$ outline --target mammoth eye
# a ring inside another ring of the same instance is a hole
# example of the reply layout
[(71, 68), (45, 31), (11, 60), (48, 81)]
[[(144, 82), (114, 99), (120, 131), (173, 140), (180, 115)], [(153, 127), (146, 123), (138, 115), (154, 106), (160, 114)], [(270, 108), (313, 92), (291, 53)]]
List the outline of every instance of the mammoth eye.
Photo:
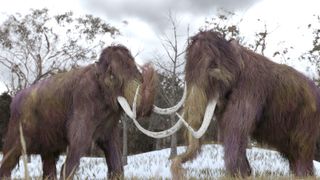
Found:
[(114, 75), (112, 73), (110, 76), (111, 81), (112, 80), (114, 79)]

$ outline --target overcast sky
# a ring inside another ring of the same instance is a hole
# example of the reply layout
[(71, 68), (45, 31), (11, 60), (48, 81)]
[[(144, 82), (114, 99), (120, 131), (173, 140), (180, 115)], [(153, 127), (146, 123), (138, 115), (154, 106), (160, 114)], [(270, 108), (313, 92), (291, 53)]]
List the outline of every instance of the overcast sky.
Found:
[[(177, 19), (179, 23), (179, 34), (182, 38), (181, 41), (186, 41), (187, 27), (189, 26), (191, 35), (195, 33), (204, 23), (205, 19), (213, 16), (218, 8), (222, 8), (237, 12), (238, 16), (243, 19), (239, 24), (241, 32), (248, 37), (253, 36), (255, 32), (263, 27), (264, 21), (268, 26), (268, 28), (272, 33), (267, 41), (268, 47), (266, 55), (270, 57), (273, 52), (283, 46), (291, 45), (295, 47), (298, 54), (311, 46), (311, 38), (305, 33), (307, 25), (314, 20), (313, 14), (320, 14), (320, 0), (196, 0), (96, 0), (11, 0), (1, 4), (0, 9), (0, 21), (3, 21), (7, 15), (17, 12), (24, 14), (28, 12), (30, 8), (48, 8), (50, 13), (62, 13), (70, 10), (78, 14), (93, 14), (104, 19), (120, 29), (122, 36), (115, 40), (125, 45), (131, 50), (134, 55), (138, 53), (137, 59), (142, 62), (153, 59), (155, 54), (163, 51), (160, 46), (161, 40), (161, 36), (165, 33), (170, 33), (170, 25), (168, 21), (168, 15), (170, 11)], [(294, 64), (295, 68), (303, 71), (304, 66), (298, 64)], [(258, 23), (256, 19), (261, 19), (263, 23)], [(285, 44), (280, 42), (285, 40)]]
[(191, 0), (127, 0), (82, 0), (83, 4), (89, 9), (93, 11), (98, 11), (113, 19), (120, 20), (129, 18), (136, 18), (147, 23), (153, 27), (155, 31), (159, 31), (163, 30), (167, 23), (166, 18), (165, 18), (168, 12), (171, 11), (175, 13), (179, 16), (185, 15), (189, 17), (194, 16), (192, 17), (206, 16), (210, 15), (214, 11), (216, 7), (221, 7), (232, 10), (246, 9), (250, 8), (250, 7), (259, 0), (199, 0), (197, 1)]

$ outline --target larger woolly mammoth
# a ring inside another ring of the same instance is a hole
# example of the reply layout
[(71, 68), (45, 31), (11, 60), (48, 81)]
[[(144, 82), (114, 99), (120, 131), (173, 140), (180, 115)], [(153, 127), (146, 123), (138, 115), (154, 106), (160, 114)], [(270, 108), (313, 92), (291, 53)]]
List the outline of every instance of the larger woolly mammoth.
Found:
[(291, 171), (298, 176), (304, 176), (313, 175), (313, 163), (316, 141), (318, 137), (320, 121), (320, 94), (318, 89), (310, 79), (288, 66), (274, 63), (266, 58), (243, 47), (233, 40), (228, 42), (218, 33), (211, 31), (203, 31), (192, 37), (186, 55), (185, 79), (188, 86), (186, 99), (182, 118), (189, 124), (188, 145), (186, 152), (173, 159), (171, 170), (174, 178), (179, 179), (183, 177), (183, 170), (181, 164), (195, 157), (199, 153), (201, 145), (201, 134), (196, 129), (205, 130), (212, 117), (213, 113), (218, 123), (220, 137), (224, 147), (224, 159), (227, 172), (234, 176), (247, 176), (251, 174), (251, 169), (246, 156), (246, 148), (250, 137), (260, 143), (264, 143), (278, 150), (289, 162)]
[(136, 98), (136, 116), (139, 117), (149, 115), (153, 108), (156, 81), (157, 79), (153, 68), (149, 66), (143, 66), (140, 73), (130, 52), (124, 46), (119, 45), (107, 47), (103, 50), (100, 56), (99, 61), (95, 63), (82, 68), (63, 73), (58, 74), (34, 84), (27, 88), (20, 91), (13, 99), (11, 106), (11, 117), (3, 148), (4, 158), (1, 163), (0, 173), (0, 177), (8, 177), (18, 161), (22, 151), (22, 147), (19, 134), (23, 134), (26, 146), (27, 154), (40, 154), (43, 162), (43, 178), (56, 178), (56, 163), (58, 156), (68, 148), (68, 152), (62, 175), (68, 177), (73, 174), (79, 163), (80, 157), (86, 153), (93, 141), (104, 151), (108, 169), (109, 177), (118, 177), (123, 176), (123, 168), (120, 147), (118, 143), (119, 138), (118, 127), (120, 116), (123, 111), (117, 100), (121, 97), (122, 103), (128, 101), (129, 105), (133, 103), (134, 98)]

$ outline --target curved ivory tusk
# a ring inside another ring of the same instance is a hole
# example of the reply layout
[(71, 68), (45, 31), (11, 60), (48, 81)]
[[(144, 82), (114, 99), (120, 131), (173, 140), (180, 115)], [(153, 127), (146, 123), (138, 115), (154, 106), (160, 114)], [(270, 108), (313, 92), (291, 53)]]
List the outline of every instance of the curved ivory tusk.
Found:
[(138, 87), (137, 87), (133, 102), (132, 109), (133, 107), (133, 114), (136, 119), (136, 108), (137, 104), (135, 103), (137, 103), (137, 99), (139, 91), (140, 86), (138, 84)]
[(186, 98), (187, 92), (187, 86), (185, 82), (184, 92), (182, 97), (180, 101), (181, 102), (178, 102), (175, 106), (168, 108), (163, 108), (165, 109), (155, 106), (154, 104), (153, 108), (153, 111), (158, 114), (165, 115), (171, 114), (177, 112), (179, 109), (183, 104)]
[(136, 93), (134, 100), (133, 107), (133, 111), (131, 111), (130, 107), (127, 101), (124, 97), (119, 96), (117, 99), (119, 103), (125, 112), (133, 121), (136, 127), (143, 133), (153, 138), (162, 138), (170, 136), (180, 129), (182, 127), (183, 123), (180, 119), (174, 126), (169, 129), (163, 131), (157, 132), (153, 132), (146, 129), (141, 126), (136, 119), (136, 109), (135, 111), (136, 105), (136, 100), (138, 89), (138, 87)]
[(212, 100), (208, 103), (206, 109), (203, 121), (201, 126), (198, 131), (195, 131), (183, 118), (180, 114), (176, 113), (176, 114), (179, 118), (184, 124), (191, 133), (193, 137), (194, 137), (198, 139), (202, 137), (206, 131), (210, 124), (212, 118), (214, 114), (214, 112), (217, 102), (218, 99), (216, 98)]
[(148, 136), (154, 138), (161, 139), (159, 138), (164, 138), (170, 136), (176, 132), (182, 127), (183, 123), (180, 119), (174, 126), (169, 129), (163, 131), (155, 132), (150, 131), (144, 128), (140, 125), (136, 119), (132, 119), (137, 128), (143, 133)]
[(124, 111), (130, 118), (137, 118), (134, 116), (136, 116), (134, 112), (132, 112), (130, 106), (125, 98), (121, 96), (119, 96), (118, 95), (117, 100)]
[(139, 90), (139, 85), (136, 90), (135, 96), (133, 102), (133, 112), (131, 109), (129, 104), (125, 98), (121, 96), (118, 96), (117, 99), (120, 105), (128, 116), (135, 119), (136, 117), (136, 105), (137, 97)]

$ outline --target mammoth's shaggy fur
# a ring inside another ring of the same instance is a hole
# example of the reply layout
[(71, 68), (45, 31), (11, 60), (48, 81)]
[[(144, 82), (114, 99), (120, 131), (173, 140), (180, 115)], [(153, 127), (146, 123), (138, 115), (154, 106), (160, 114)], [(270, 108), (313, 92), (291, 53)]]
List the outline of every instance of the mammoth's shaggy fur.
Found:
[[(185, 119), (196, 129), (200, 127), (207, 101), (215, 97), (219, 97), (215, 115), (218, 122), (221, 140), (224, 146), (226, 170), (232, 175), (247, 176), (251, 174), (251, 169), (246, 156), (246, 149), (249, 137), (251, 137), (260, 143), (264, 143), (273, 147), (289, 160), (290, 168), (295, 175), (302, 176), (313, 175), (313, 163), (316, 141), (318, 137), (320, 121), (320, 92), (313, 82), (307, 77), (288, 66), (275, 63), (266, 58), (243, 47), (233, 40), (228, 42), (218, 33), (211, 31), (204, 31), (195, 35), (187, 49), (186, 59), (185, 76), (189, 91), (185, 106)], [(189, 133), (188, 138), (189, 145), (186, 152), (176, 157), (173, 161), (171, 169), (174, 178), (179, 179), (183, 176), (181, 164), (197, 156), (201, 145), (200, 140), (193, 138)]]
[(11, 106), (11, 117), (9, 123), (8, 132), (5, 139), (4, 148), (4, 159), (1, 164), (0, 173), (0, 177), (10, 176), (11, 171), (18, 162), (21, 151), (21, 145), (19, 137), (19, 127), (21, 124), (28, 154), (40, 154), (43, 162), (43, 177), (47, 177), (52, 178), (56, 177), (56, 162), (60, 153), (65, 151), (68, 145), (68, 152), (65, 167), (65, 176), (69, 177), (78, 165), (81, 156), (85, 154), (93, 141), (102, 149), (105, 154), (106, 160), (108, 167), (108, 174), (112, 176), (123, 176), (123, 170), (120, 147), (118, 144), (118, 126), (120, 117), (122, 110), (117, 102), (117, 96), (124, 96), (131, 104), (137, 87), (141, 85), (138, 102), (138, 116), (144, 116), (149, 114), (152, 110), (155, 92), (156, 78), (154, 70), (149, 66), (142, 67), (142, 76), (136, 66), (133, 58), (128, 50), (124, 46), (118, 45), (108, 47), (103, 50), (97, 63), (82, 68), (59, 74), (41, 81), (19, 92), (13, 99)]

